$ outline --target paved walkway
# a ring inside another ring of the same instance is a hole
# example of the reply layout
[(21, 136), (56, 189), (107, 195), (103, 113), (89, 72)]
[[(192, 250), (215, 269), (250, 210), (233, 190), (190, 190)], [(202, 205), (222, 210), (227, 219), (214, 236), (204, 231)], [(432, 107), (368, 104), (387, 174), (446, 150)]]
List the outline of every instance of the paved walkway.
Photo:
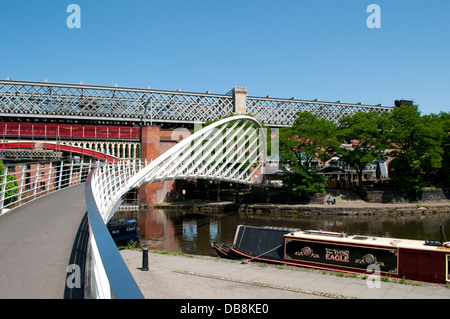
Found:
[(253, 262), (244, 265), (238, 261), (208, 257), (198, 257), (189, 258), (184, 256), (155, 253), (149, 253), (149, 271), (139, 270), (142, 266), (142, 252), (137, 250), (122, 250), (121, 254), (143, 294), (148, 299), (304, 299), (342, 298), (373, 299), (450, 299), (450, 289), (440, 285), (424, 284), (420, 286), (387, 282), (380, 282), (380, 288), (369, 288), (365, 280), (356, 278), (347, 278), (305, 270), (301, 268), (293, 267), (281, 269), (272, 265), (264, 268), (261, 263)]
[(86, 212), (84, 183), (39, 198), (0, 216), (0, 298), (31, 299), (42, 298), (63, 299), (65, 292), (66, 272), (80, 224)]

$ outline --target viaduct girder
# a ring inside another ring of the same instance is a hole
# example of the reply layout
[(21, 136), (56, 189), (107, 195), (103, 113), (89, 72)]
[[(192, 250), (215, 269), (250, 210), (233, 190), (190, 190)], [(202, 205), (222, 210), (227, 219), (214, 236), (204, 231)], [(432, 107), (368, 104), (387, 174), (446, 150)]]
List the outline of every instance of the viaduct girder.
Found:
[(86, 85), (82, 84), (69, 84), (4, 80), (0, 80), (0, 117), (7, 118), (38, 119), (47, 120), (51, 119), (63, 121), (91, 121), (131, 125), (146, 125), (156, 123), (202, 123), (219, 119), (231, 114), (250, 114), (266, 126), (275, 127), (290, 126), (293, 122), (298, 112), (307, 111), (315, 114), (320, 118), (324, 118), (336, 123), (341, 117), (358, 112), (374, 111), (378, 113), (388, 112), (393, 108), (380, 105), (370, 105), (335, 102), (311, 101), (294, 99), (282, 99), (267, 97), (249, 97), (245, 88), (236, 87), (226, 94), (196, 93), (176, 91)]

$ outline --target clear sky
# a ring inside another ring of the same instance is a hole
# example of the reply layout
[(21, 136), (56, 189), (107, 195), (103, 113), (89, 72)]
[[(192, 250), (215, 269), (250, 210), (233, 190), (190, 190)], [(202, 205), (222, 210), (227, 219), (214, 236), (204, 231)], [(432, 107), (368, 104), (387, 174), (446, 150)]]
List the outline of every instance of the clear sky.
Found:
[[(246, 87), (250, 96), (266, 96), (312, 100), (335, 101), (393, 106), (395, 99), (413, 99), (424, 114), (450, 112), (450, 1), (446, 0), (314, 0), (240, 0), (182, 0), (148, 1), (60, 0), (1, 0), (0, 5), (0, 78), (4, 79), (74, 83), (133, 87), (198, 92), (226, 93), (235, 86)], [(377, 4), (381, 10), (381, 28), (368, 28), (366, 21), (373, 12), (365, 12), (369, 4)], [(73, 13), (65, 11), (70, 4), (77, 4), (81, 10), (81, 28), (68, 28), (66, 20)]]

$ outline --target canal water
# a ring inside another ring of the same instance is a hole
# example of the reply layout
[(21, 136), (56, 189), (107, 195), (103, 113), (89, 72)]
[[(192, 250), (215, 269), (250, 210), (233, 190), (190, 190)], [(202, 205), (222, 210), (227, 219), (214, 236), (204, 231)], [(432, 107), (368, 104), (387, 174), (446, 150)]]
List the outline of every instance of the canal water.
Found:
[(236, 228), (239, 224), (258, 226), (271, 226), (344, 232), (350, 234), (424, 240), (429, 239), (440, 239), (440, 225), (442, 225), (447, 236), (447, 240), (450, 241), (450, 214), (398, 216), (363, 216), (343, 215), (335, 216), (325, 215), (302, 217), (243, 216), (237, 212), (220, 215), (214, 214), (200, 214), (187, 210), (168, 210), (149, 208), (134, 212), (117, 212), (114, 219), (138, 219), (139, 246), (151, 249), (166, 250), (173, 252), (181, 252), (198, 255), (217, 256), (210, 246), (212, 242), (232, 243)]

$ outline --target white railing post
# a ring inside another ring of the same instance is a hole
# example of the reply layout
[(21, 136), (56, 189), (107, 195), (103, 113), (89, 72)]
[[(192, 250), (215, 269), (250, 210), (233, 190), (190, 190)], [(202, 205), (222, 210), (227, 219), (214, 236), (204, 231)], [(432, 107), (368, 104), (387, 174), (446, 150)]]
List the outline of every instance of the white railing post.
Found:
[(92, 166), (92, 159), (89, 160), (89, 165), (88, 172), (91, 172)]
[(22, 164), (22, 169), (20, 181), (20, 185), (18, 195), (18, 205), (21, 205), (22, 197), (24, 189), (25, 183), (25, 173), (26, 165)]
[(7, 167), (6, 165), (2, 166), (4, 167), (3, 177), (2, 181), (0, 199), (0, 213), (4, 212), (3, 211), (5, 197), (7, 180)]
[(81, 183), (82, 181), (83, 164), (84, 159), (83, 158), (80, 162), (79, 178), (78, 183)]
[(48, 169), (47, 184), (47, 193), (51, 192), (50, 191), (51, 177), (52, 166), (52, 162), (50, 162), (49, 165)]
[(116, 163), (118, 178), (118, 185), (122, 186), (122, 182), (125, 178), (126, 180), (126, 176), (124, 176), (125, 169), (123, 165), (125, 165), (122, 163)]
[[(111, 187), (110, 187), (113, 193), (114, 192), (115, 192), (118, 187), (116, 180), (116, 174), (115, 165), (113, 162), (112, 166), (111, 171), (110, 169), (112, 177), (111, 180), (112, 180)], [(120, 182), (119, 185), (120, 187)]]
[(63, 172), (64, 162), (62, 159), (61, 163), (61, 167), (60, 169), (59, 178), (58, 189), (61, 190), (62, 188), (62, 178)]
[(38, 184), (39, 174), (39, 169), (40, 163), (37, 163), (36, 166), (36, 170), (34, 184), (33, 194), (33, 198), (36, 198)]
[(69, 179), (69, 186), (73, 185), (72, 184), (72, 180), (73, 170), (74, 162), (75, 161), (71, 160), (70, 168)]

